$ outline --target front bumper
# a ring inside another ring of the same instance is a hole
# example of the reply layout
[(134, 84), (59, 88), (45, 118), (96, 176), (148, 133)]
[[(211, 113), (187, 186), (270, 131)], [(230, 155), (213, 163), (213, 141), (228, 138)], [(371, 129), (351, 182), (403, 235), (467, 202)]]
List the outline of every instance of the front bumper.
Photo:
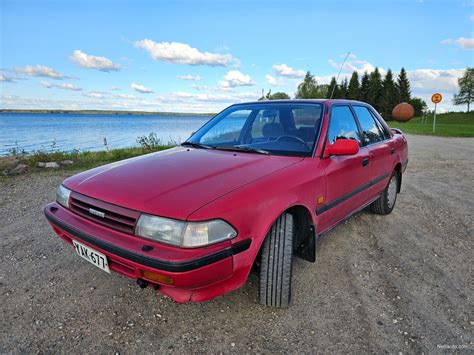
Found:
[[(74, 213), (56, 203), (46, 205), (43, 212), (56, 233), (67, 242), (71, 244), (73, 239), (83, 243), (107, 256), (110, 269), (133, 279), (143, 279), (158, 287), (160, 291), (178, 302), (199, 301), (204, 301), (239, 287), (241, 282), (237, 280), (233, 281), (235, 273), (233, 260), (235, 255), (239, 254), (249, 249), (251, 242), (250, 238), (233, 243), (229, 241), (197, 249), (182, 249), (147, 240), (111, 229), (93, 222)], [(168, 285), (147, 279), (143, 274), (144, 270), (169, 277), (173, 280), (173, 285)]]

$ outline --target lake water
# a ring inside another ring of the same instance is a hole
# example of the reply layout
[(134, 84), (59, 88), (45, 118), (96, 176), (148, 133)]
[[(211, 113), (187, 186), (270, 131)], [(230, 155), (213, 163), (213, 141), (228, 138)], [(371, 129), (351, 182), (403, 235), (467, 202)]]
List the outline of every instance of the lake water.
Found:
[(149, 135), (152, 131), (165, 143), (172, 141), (181, 142), (188, 138), (193, 131), (195, 131), (212, 117), (208, 116), (138, 115), (112, 115), (76, 114), (62, 114), (58, 113), (42, 114), (18, 113), (0, 113), (0, 155), (5, 155), (13, 148), (23, 149), (29, 152), (40, 149), (55, 149), (69, 151), (74, 149), (85, 150), (104, 150), (104, 136), (110, 149), (126, 147), (137, 146), (136, 140), (138, 136)]

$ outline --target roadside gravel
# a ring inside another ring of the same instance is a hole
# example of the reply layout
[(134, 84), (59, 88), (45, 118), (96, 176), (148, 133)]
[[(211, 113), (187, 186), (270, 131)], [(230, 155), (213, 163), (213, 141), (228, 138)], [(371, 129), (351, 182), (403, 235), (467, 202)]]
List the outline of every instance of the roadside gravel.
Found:
[(117, 352), (124, 353), (147, 352), (240, 352), (351, 352), (442, 352), (453, 346), (462, 351), (473, 350), (474, 310), (473, 303), (474, 139), (409, 136), (410, 161), (394, 212), (385, 218), (362, 211), (318, 240), (317, 260), (314, 264), (295, 259), (293, 304), (289, 309), (279, 310), (259, 306), (257, 298), (258, 277), (254, 272), (243, 289), (202, 304), (179, 305), (150, 289), (140, 290), (133, 281), (114, 274), (108, 275), (75, 255), (74, 250), (55, 235), (42, 215), (42, 206), (53, 199), (56, 187), (68, 175), (60, 171), (28, 175), (0, 180), (0, 352)]

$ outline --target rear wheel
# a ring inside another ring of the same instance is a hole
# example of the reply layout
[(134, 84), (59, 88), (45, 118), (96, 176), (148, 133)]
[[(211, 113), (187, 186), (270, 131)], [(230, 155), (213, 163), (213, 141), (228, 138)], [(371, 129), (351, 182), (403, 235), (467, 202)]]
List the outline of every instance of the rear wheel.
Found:
[(391, 213), (394, 207), (397, 198), (399, 182), (400, 177), (398, 173), (394, 170), (387, 186), (378, 199), (370, 205), (371, 212), (382, 215), (387, 215)]
[(293, 254), (294, 225), (293, 216), (288, 213), (283, 213), (275, 222), (267, 235), (263, 244), (262, 249), (260, 272), (260, 303), (264, 305), (276, 307), (285, 307), (289, 306), (291, 297), (291, 282), (292, 276)]

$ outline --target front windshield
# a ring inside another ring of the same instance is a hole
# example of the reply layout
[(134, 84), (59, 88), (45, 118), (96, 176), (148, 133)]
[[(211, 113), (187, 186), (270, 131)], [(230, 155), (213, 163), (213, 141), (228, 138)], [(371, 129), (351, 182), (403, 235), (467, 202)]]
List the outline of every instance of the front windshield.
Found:
[(245, 104), (232, 106), (217, 115), (196, 132), (187, 142), (194, 144), (216, 149), (245, 150), (251, 152), (263, 152), (278, 155), (303, 156), (311, 156), (319, 130), (323, 108), (321, 104), (272, 103), (258, 103), (254, 104)]

